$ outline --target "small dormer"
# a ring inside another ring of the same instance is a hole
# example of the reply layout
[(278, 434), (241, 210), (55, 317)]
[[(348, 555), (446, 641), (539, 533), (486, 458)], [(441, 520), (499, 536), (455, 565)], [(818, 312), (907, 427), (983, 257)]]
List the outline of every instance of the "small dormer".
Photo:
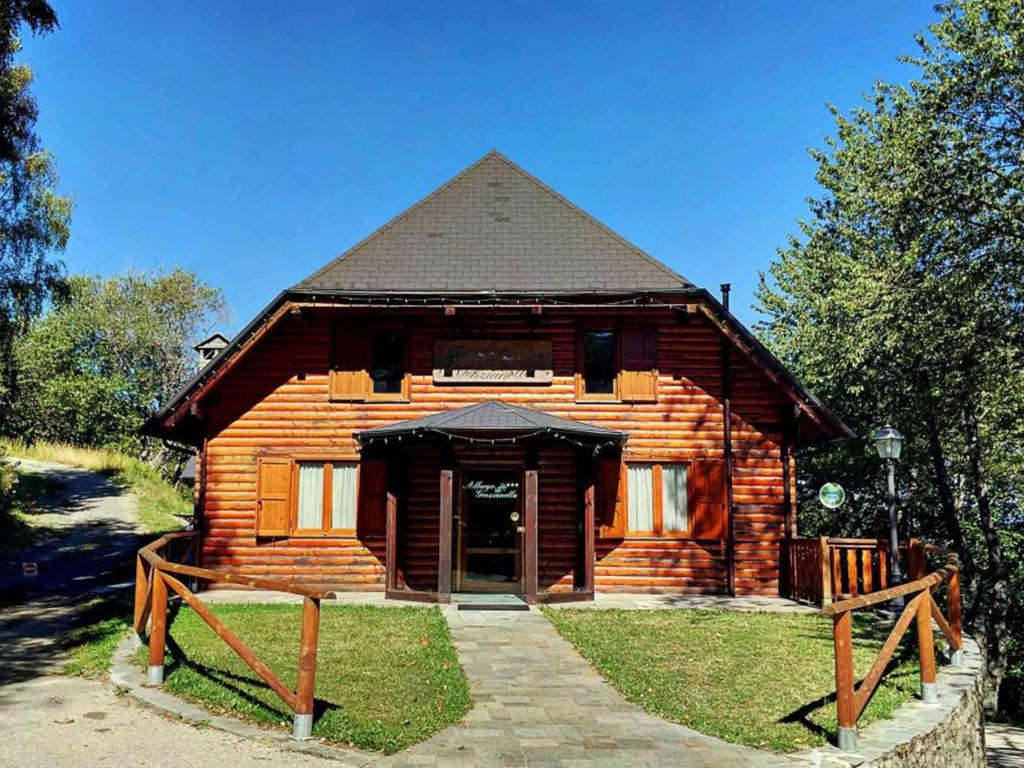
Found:
[(226, 347), (229, 341), (226, 337), (219, 333), (215, 333), (194, 347), (199, 356), (199, 363), (201, 367), (213, 360), (220, 351)]

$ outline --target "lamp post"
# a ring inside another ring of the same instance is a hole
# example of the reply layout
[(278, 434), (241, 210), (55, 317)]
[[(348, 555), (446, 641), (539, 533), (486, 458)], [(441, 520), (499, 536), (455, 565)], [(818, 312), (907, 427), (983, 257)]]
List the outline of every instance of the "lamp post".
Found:
[[(888, 473), (888, 487), (890, 534), (890, 542), (892, 561), (892, 580), (894, 585), (903, 584), (904, 578), (900, 565), (897, 525), (896, 490), (895, 481), (895, 464), (900, 457), (903, 440), (902, 434), (892, 426), (886, 425), (875, 433), (873, 438), (879, 457), (886, 461)], [(902, 612), (905, 604), (902, 596), (897, 596), (890, 604), (893, 611)]]

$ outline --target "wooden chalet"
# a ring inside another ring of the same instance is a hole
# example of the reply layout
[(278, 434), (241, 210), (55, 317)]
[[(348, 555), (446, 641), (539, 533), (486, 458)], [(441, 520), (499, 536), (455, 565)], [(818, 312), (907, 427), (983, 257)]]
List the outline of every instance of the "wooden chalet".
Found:
[(795, 532), (795, 448), (846, 437), (850, 433), (714, 298), (603, 225), (498, 153), (493, 151), (317, 272), (279, 295), (147, 424), (147, 432), (199, 448), (196, 519), (201, 564), (344, 590), (385, 590), (389, 597), (448, 601), (455, 592), (510, 592), (530, 602), (592, 598), (595, 591), (778, 595), (785, 543)]

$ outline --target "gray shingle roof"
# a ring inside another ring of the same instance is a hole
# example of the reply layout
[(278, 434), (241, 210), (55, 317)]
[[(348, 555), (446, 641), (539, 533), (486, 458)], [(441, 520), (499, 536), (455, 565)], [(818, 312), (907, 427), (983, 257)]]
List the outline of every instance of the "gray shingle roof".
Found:
[(576, 437), (592, 442), (620, 442), (626, 440), (627, 434), (593, 424), (557, 417), (544, 412), (513, 405), (500, 401), (486, 401), (461, 408), (366, 430), (354, 434), (358, 441), (365, 443), (385, 438), (419, 434), (441, 434), (471, 436), (475, 433), (500, 433), (510, 435), (522, 435), (548, 432), (567, 437)]
[(320, 293), (480, 293), (624, 293), (669, 291), (692, 287), (685, 279), (596, 220), (494, 150), (320, 270), (294, 286), (293, 291)]

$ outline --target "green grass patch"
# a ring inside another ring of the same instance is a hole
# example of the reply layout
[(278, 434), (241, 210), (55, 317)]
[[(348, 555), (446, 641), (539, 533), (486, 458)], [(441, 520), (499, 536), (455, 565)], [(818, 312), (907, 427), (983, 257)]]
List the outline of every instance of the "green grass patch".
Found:
[(109, 671), (114, 650), (131, 625), (131, 610), (130, 597), (112, 595), (93, 598), (83, 605), (80, 613), (76, 618), (77, 628), (65, 636), (62, 641), (66, 656), (64, 674), (94, 678), (104, 677)]
[[(390, 608), (324, 605), (321, 617), (316, 684), (317, 714), (313, 736), (389, 754), (421, 741), (444, 727), (457, 723), (470, 707), (469, 691), (443, 615), (437, 608)], [(184, 608), (173, 619), (169, 634), (165, 688), (214, 711), (233, 714), (262, 724), (291, 726), (291, 711), (192, 610)], [(297, 670), (301, 607), (297, 605), (215, 605), (210, 608), (289, 686), (294, 688)], [(138, 662), (146, 664), (145, 651), (141, 652)]]
[(146, 533), (157, 535), (181, 528), (181, 517), (192, 515), (191, 491), (176, 488), (164, 479), (157, 470), (139, 459), (111, 450), (79, 447), (65, 444), (39, 442), (31, 444), (11, 440), (3, 442), (0, 446), (8, 455), (69, 465), (108, 475), (121, 486), (134, 492), (137, 496), (139, 522)]
[(10, 465), (0, 466), (0, 543), (0, 552), (11, 552), (28, 545), (51, 529), (36, 518), (46, 511), (45, 501), (63, 490), (64, 486), (60, 481), (47, 476), (21, 471)]
[[(651, 713), (733, 743), (779, 752), (789, 752), (825, 744), (836, 736), (832, 620), (818, 615), (692, 610), (640, 611), (544, 608), (544, 613), (567, 640), (627, 699)], [(888, 717), (917, 692), (919, 681), (915, 647), (906, 641), (859, 722), (863, 724)], [(858, 678), (866, 673), (889, 632), (870, 616), (858, 617), (853, 640), (855, 668)]]

